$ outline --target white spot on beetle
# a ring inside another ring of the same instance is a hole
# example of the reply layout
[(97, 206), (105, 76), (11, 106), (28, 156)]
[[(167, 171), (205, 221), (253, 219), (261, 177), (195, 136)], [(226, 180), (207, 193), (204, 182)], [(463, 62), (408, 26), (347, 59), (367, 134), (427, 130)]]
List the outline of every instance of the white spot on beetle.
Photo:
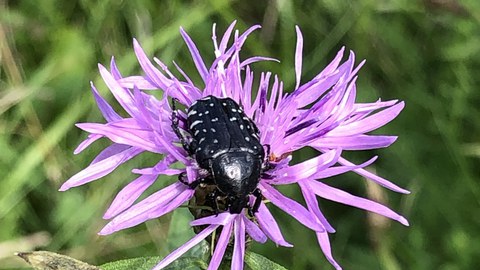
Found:
[(215, 139), (213, 141), (214, 144), (218, 143), (218, 141), (219, 140)]
[(204, 140), (205, 142), (205, 137), (203, 137), (199, 140), (199, 144), (201, 144)]
[(253, 146), (254, 149), (258, 149), (258, 147), (257, 146)]
[(235, 117), (231, 117), (233, 118), (230, 118), (231, 123), (232, 122), (237, 120), (237, 118)]
[(189, 112), (188, 115), (189, 116), (191, 116), (197, 114), (197, 111), (193, 110)]
[(214, 118), (210, 120), (212, 121), (210, 122), (216, 122), (220, 119), (216, 118)]
[(209, 96), (205, 97), (199, 100), (205, 101), (206, 100), (210, 100), (211, 98), (212, 97)]
[(195, 121), (190, 125), (190, 129), (194, 129), (192, 128), (199, 124), (203, 123), (203, 121), (201, 120), (197, 120)]
[(244, 125), (242, 123), (240, 126), (241, 131), (242, 130), (244, 129)]
[(227, 106), (227, 105), (224, 101), (222, 104), (223, 106)]
[(237, 109), (233, 108), (230, 110), (233, 112), (237, 112)]
[(209, 103), (210, 108), (211, 107), (214, 107), (214, 103)]
[(214, 133), (217, 131), (213, 128), (209, 129)]
[(203, 116), (203, 113), (201, 113), (200, 112), (199, 117)]
[(208, 109), (206, 112), (205, 110), (205, 115), (208, 115), (209, 113)]
[(199, 135), (197, 134), (201, 131), (197, 130), (194, 132), (194, 136)]
[(206, 129), (202, 129), (202, 130), (205, 134), (207, 131)]
[(244, 137), (244, 138), (248, 143), (250, 140), (250, 138), (248, 137)]

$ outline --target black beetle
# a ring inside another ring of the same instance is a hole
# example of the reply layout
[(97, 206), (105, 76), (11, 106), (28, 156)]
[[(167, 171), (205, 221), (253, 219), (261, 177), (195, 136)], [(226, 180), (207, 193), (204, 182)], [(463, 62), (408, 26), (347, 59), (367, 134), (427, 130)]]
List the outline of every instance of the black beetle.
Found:
[[(185, 130), (190, 136), (185, 136), (179, 125), (179, 115), (175, 108), (175, 99), (173, 102), (172, 127), (186, 151), (196, 160), (199, 166), (204, 172), (202, 176), (188, 186), (195, 189), (200, 183), (216, 185), (216, 189), (209, 196), (215, 200), (214, 211), (218, 212), (217, 199), (221, 198), (226, 200), (226, 208), (232, 213), (240, 213), (246, 206), (251, 216), (258, 210), (262, 196), (257, 186), (263, 172), (268, 166), (268, 161), (265, 161), (265, 151), (259, 140), (259, 130), (251, 119), (247, 116), (236, 102), (230, 98), (218, 98), (214, 96), (208, 96), (194, 102), (188, 109)], [(253, 207), (248, 203), (250, 193), (256, 197)], [(186, 184), (185, 173), (178, 178)]]

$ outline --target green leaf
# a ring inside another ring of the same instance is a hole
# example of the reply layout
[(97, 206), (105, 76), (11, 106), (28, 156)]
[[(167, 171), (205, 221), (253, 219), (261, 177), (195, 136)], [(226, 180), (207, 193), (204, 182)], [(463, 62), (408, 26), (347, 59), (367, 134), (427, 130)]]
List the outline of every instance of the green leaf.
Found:
[[(101, 266), (101, 270), (128, 270), (132, 269), (139, 270), (150, 270), (157, 264), (161, 261), (162, 257), (139, 257), (141, 258), (136, 258), (117, 261), (108, 263)], [(195, 257), (184, 257), (179, 259), (178, 259), (165, 268), (165, 270), (178, 270), (176, 269), (188, 270), (207, 269), (208, 264), (200, 259)]]
[(249, 252), (247, 251), (245, 255), (245, 262), (250, 269), (255, 270), (261, 269), (264, 270), (287, 270), (286, 268), (272, 261), (265, 257), (260, 255), (253, 252)]

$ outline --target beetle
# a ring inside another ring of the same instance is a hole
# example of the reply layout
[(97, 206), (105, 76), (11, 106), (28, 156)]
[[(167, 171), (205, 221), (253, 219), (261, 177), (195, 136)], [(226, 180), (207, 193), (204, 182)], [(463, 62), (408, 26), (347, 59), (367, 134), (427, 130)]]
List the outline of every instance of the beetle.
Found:
[[(226, 208), (233, 214), (241, 212), (244, 208), (248, 208), (249, 214), (252, 216), (257, 212), (261, 202), (262, 196), (261, 192), (257, 187), (263, 172), (269, 168), (268, 161), (265, 161), (265, 151), (260, 142), (258, 129), (254, 122), (244, 113), (240, 105), (230, 98), (220, 98), (210, 95), (194, 102), (187, 110), (187, 117), (184, 129), (180, 129), (179, 123), (180, 117), (175, 107), (175, 99), (172, 104), (172, 128), (180, 140), (181, 144), (191, 157), (195, 159), (201, 170), (200, 178), (189, 184), (187, 183), (185, 174), (179, 175), (179, 180), (194, 189), (201, 183), (215, 185), (216, 189), (208, 196), (215, 201), (213, 207), (215, 212), (218, 213), (218, 205), (216, 201), (220, 198), (226, 200)], [(253, 207), (249, 202), (250, 193), (256, 197)], [(190, 136), (185, 136), (184, 131)]]

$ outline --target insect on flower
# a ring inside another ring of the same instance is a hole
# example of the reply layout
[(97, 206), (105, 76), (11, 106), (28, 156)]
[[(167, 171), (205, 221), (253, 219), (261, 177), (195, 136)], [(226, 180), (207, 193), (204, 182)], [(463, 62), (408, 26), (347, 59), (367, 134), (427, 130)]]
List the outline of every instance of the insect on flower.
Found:
[[(179, 180), (194, 189), (200, 184), (214, 184), (217, 188), (208, 195), (215, 212), (218, 213), (217, 197), (221, 196), (226, 197), (226, 208), (232, 213), (239, 214), (247, 205), (251, 216), (258, 211), (262, 197), (261, 192), (257, 187), (262, 172), (268, 165), (268, 161), (264, 161), (265, 157), (265, 151), (259, 141), (259, 130), (251, 119), (246, 116), (238, 104), (230, 98), (219, 98), (210, 95), (193, 103), (188, 109), (186, 128), (191, 138), (187, 138), (179, 126), (179, 117), (174, 105), (172, 116), (172, 127), (187, 152), (190, 156), (194, 156), (200, 168), (204, 169), (203, 174), (192, 183), (188, 183), (185, 172), (180, 175)], [(253, 206), (248, 205), (249, 196), (252, 193), (256, 198)]]
[[(269, 209), (271, 205), (277, 207), (314, 232), (326, 258), (337, 270), (341, 268), (332, 255), (329, 237), (335, 230), (319, 208), (318, 197), (380, 214), (408, 226), (406, 219), (386, 206), (371, 200), (359, 197), (334, 187), (322, 179), (352, 171), (386, 188), (401, 193), (410, 193), (389, 181), (365, 170), (377, 157), (360, 164), (354, 164), (342, 156), (343, 151), (376, 149), (387, 147), (396, 140), (396, 136), (374, 135), (368, 133), (392, 121), (404, 107), (404, 103), (397, 100), (356, 103), (356, 75), (364, 62), (356, 66), (353, 51), (343, 63), (344, 48), (340, 50), (324, 70), (307, 82), (301, 82), (303, 37), (298, 26), (295, 54), (295, 86), (287, 93), (281, 80), (269, 72), (261, 73), (256, 87), (253, 70), (249, 67), (255, 62), (277, 60), (260, 56), (242, 59), (239, 52), (250, 34), (260, 26), (254, 26), (241, 33), (235, 30), (235, 21), (226, 30), (222, 38), (218, 40), (213, 27), (214, 60), (208, 68), (195, 44), (182, 28), (181, 32), (203, 82), (200, 87), (177, 65), (173, 63), (182, 77), (177, 77), (157, 58), (152, 62), (135, 39), (134, 50), (144, 74), (123, 77), (112, 58), (110, 70), (99, 64), (100, 73), (105, 83), (127, 115), (120, 116), (99, 93), (92, 83), (92, 92), (106, 123), (78, 123), (78, 127), (90, 133), (74, 152), (80, 152), (99, 139), (105, 138), (112, 142), (87, 167), (67, 180), (60, 189), (64, 191), (102, 178), (127, 161), (145, 152), (156, 153), (161, 157), (153, 167), (132, 169), (137, 176), (119, 192), (104, 215), (109, 221), (98, 234), (107, 235), (158, 218), (187, 203), (195, 219), (190, 224), (197, 234), (163, 259), (154, 269), (162, 269), (177, 259), (194, 246), (216, 232), (219, 237), (212, 237), (213, 254), (208, 269), (218, 269), (229, 245), (234, 245), (231, 260), (232, 269), (243, 269), (247, 238), (263, 244), (269, 239), (278, 246), (293, 247), (284, 238), (279, 226)], [(296, 164), (291, 164), (291, 154), (305, 146), (319, 150), (319, 155)], [(298, 185), (304, 198), (304, 205), (284, 195), (277, 189), (278, 185)], [(144, 198), (142, 194), (157, 181), (178, 179)], [(163, 91), (162, 99), (158, 99), (149, 91)], [(178, 101), (186, 110), (174, 107)], [(172, 164), (184, 164), (180, 168)]]

